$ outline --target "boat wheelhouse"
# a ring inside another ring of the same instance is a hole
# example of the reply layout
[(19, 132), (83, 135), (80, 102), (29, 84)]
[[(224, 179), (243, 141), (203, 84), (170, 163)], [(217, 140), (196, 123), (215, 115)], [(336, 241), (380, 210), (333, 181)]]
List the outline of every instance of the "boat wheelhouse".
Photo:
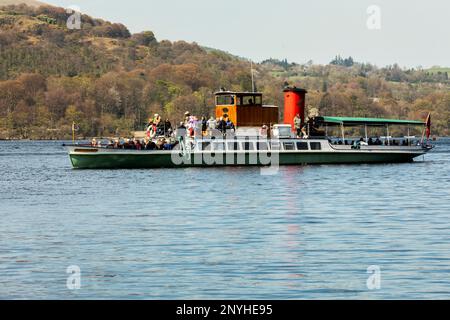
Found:
[(235, 92), (223, 90), (215, 93), (216, 106), (215, 111), (216, 118), (225, 118), (229, 119), (234, 123), (236, 127), (260, 127), (265, 124), (269, 126), (278, 123), (279, 112), (277, 106), (263, 105), (262, 93), (252, 92)]

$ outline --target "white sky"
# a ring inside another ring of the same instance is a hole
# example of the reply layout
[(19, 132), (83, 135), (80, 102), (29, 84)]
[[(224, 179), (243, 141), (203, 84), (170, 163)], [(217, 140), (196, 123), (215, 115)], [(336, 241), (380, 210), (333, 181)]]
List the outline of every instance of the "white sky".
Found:
[[(270, 57), (302, 63), (311, 59), (316, 63), (329, 63), (337, 53), (346, 57), (350, 55), (357, 61), (374, 63), (381, 66), (397, 63), (401, 66), (410, 67), (450, 66), (450, 0), (444, 0), (263, 0), (129, 0), (125, 1), (103, 0), (43, 0), (49, 3), (65, 7), (77, 5), (83, 13), (110, 21), (123, 23), (133, 32), (148, 30), (154, 31), (158, 39), (195, 41), (201, 45), (224, 50), (237, 55), (260, 61)], [(367, 26), (369, 15), (366, 11), (370, 5), (378, 5), (381, 10), (381, 30), (369, 30)]]

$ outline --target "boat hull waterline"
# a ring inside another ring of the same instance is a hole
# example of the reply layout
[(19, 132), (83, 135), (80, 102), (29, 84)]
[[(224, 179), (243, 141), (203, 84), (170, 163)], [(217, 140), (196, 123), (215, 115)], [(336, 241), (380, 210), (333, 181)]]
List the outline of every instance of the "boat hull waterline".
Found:
[(81, 169), (134, 169), (157, 168), (199, 167), (242, 166), (265, 166), (288, 165), (329, 164), (359, 164), (382, 163), (402, 163), (411, 162), (416, 158), (425, 154), (428, 151), (424, 149), (408, 150), (360, 150), (284, 151), (269, 151), (261, 152), (255, 151), (251, 152), (239, 151), (233, 153), (225, 152), (216, 152), (198, 151), (187, 154), (183, 154), (172, 151), (148, 151), (126, 150), (114, 150), (83, 147), (69, 147), (70, 160), (74, 168)]

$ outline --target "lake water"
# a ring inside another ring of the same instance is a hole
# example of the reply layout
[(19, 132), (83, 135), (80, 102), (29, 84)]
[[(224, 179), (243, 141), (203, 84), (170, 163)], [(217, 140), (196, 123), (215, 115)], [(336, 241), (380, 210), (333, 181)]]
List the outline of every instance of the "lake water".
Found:
[[(262, 176), (258, 168), (126, 170), (73, 170), (61, 142), (0, 142), (0, 299), (86, 299), (90, 298), (157, 299), (391, 299), (405, 298), (450, 299), (450, 139), (441, 139), (433, 152), (413, 163), (385, 165), (334, 165), (282, 167), (276, 176)], [(73, 291), (67, 287), (67, 268), (74, 265), (81, 269), (81, 288)], [(370, 265), (380, 269), (371, 279), (380, 279), (379, 289), (367, 285)]]

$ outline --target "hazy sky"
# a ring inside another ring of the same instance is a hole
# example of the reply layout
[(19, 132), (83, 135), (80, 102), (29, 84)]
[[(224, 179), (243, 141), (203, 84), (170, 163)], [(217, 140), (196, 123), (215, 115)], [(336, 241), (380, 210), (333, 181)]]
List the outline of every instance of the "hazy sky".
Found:
[[(311, 59), (316, 63), (328, 63), (337, 54), (344, 56), (353, 56), (356, 61), (375, 63), (380, 66), (397, 63), (401, 66), (412, 67), (420, 66), (427, 67), (435, 65), (450, 66), (450, 0), (271, 0), (126, 0), (43, 0), (49, 3), (66, 7), (72, 5), (77, 5), (83, 13), (115, 22), (122, 22), (133, 32), (148, 30), (154, 31), (158, 39), (195, 41), (201, 45), (224, 50), (237, 55), (260, 61), (270, 57), (303, 63)], [(381, 30), (369, 30), (367, 23), (369, 16), (367, 10), (370, 5), (377, 5), (381, 11)]]

